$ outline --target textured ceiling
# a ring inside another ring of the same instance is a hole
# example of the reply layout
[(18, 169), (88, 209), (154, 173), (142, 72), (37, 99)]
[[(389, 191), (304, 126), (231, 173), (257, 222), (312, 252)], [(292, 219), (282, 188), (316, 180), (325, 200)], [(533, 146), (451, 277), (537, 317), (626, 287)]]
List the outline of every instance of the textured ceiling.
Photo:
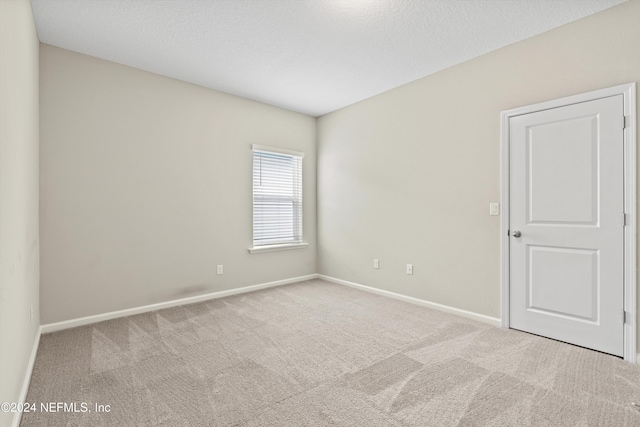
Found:
[(32, 0), (37, 32), (42, 42), (314, 116), (319, 116), (499, 48), (619, 4), (626, 0), (270, 0)]

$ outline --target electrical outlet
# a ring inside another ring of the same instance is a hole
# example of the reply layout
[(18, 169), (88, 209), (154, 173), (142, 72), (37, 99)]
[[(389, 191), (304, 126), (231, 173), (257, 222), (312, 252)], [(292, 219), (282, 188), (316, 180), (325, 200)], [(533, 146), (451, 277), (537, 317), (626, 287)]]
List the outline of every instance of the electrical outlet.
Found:
[(379, 261), (378, 259), (374, 259), (373, 262), (373, 268), (375, 269), (379, 269)]
[(217, 273), (218, 275), (222, 275), (223, 273), (223, 265), (217, 265)]
[(407, 264), (406, 267), (406, 274), (411, 275), (413, 275), (413, 265), (411, 264)]

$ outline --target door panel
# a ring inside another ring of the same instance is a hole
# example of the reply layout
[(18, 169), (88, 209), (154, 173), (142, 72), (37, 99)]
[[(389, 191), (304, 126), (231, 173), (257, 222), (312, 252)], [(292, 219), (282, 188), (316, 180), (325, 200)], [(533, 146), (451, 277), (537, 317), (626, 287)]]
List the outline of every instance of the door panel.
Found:
[[(526, 141), (528, 162), (529, 223), (595, 224), (597, 220), (597, 186), (598, 158), (597, 117), (591, 116), (576, 119), (536, 125), (529, 127), (529, 134)], [(564, 172), (571, 170), (570, 175)]]
[(597, 308), (599, 276), (598, 261), (598, 251), (579, 249), (542, 247), (538, 246), (528, 246), (529, 254), (529, 275), (527, 283), (529, 300), (527, 307), (532, 310), (566, 317), (591, 321), (597, 321)]
[[(522, 115), (510, 118), (510, 312), (511, 327), (621, 356), (623, 351), (623, 189), (623, 96), (610, 97)], [(520, 231), (520, 237), (514, 237), (514, 231)]]

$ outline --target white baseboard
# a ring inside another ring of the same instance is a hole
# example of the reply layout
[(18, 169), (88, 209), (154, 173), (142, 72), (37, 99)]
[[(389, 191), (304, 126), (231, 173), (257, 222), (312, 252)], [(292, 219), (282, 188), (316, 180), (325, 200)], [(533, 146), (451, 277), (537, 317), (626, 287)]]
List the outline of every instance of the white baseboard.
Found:
[(105, 313), (53, 323), (47, 324), (41, 326), (41, 333), (47, 333), (77, 327), (117, 318), (183, 305), (195, 303), (258, 290), (318, 278), (317, 274), (307, 275), (254, 285), (190, 297), (183, 298), (164, 302)]
[[(26, 399), (29, 387), (34, 366), (39, 345), (41, 333), (42, 333), (42, 327), (38, 327), (32, 348), (32, 351), (28, 363), (24, 378), (23, 383), (17, 403), (24, 403)], [(14, 414), (13, 420), (11, 424), (12, 427), (19, 427), (21, 420), (22, 412), (19, 411)]]
[(500, 319), (452, 307), (437, 303), (400, 294), (320, 274), (311, 274), (302, 276), (222, 291), (184, 298), (138, 307), (110, 312), (42, 325), (39, 332), (43, 334), (95, 323), (103, 321), (147, 312), (219, 298), (297, 282), (319, 278), (330, 282), (347, 286), (411, 303), (449, 313), (490, 324), (496, 326), (500, 326)]
[(501, 319), (465, 310), (452, 307), (445, 305), (392, 292), (375, 288), (360, 284), (320, 274), (319, 273), (318, 278), (331, 282), (336, 283), (384, 296), (396, 299), (414, 304), (471, 319), (499, 327), (501, 326)]

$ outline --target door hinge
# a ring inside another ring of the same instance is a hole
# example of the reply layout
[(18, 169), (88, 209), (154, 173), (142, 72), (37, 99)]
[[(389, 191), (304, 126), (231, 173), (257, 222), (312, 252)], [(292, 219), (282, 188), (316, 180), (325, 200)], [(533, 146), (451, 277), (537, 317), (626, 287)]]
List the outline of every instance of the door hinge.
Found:
[(510, 231), (508, 228), (507, 232), (507, 236), (510, 236)]
[(625, 310), (623, 310), (623, 324), (625, 324), (630, 320), (628, 314), (629, 313)]
[(623, 227), (627, 225), (627, 215), (628, 214), (624, 213), (622, 215), (622, 223)]
[(627, 116), (623, 116), (623, 129), (627, 128), (628, 126), (628, 121)]

